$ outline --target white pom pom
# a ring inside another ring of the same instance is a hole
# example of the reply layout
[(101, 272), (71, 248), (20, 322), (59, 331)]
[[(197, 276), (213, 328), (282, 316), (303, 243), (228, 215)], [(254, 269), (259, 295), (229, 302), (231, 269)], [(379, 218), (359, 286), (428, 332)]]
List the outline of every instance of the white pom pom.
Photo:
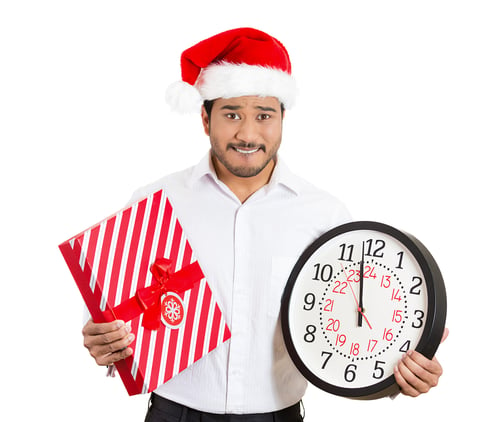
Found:
[(173, 110), (182, 113), (186, 113), (199, 112), (203, 101), (199, 92), (194, 86), (182, 81), (176, 81), (167, 88), (165, 97), (166, 101)]

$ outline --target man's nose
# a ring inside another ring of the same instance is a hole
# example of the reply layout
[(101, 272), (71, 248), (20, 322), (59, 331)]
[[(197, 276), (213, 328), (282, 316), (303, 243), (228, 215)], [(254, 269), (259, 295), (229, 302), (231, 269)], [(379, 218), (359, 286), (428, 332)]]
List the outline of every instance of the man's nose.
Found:
[(252, 143), (256, 142), (259, 138), (259, 131), (256, 122), (252, 120), (244, 119), (241, 123), (236, 134), (236, 138), (241, 141), (248, 143)]

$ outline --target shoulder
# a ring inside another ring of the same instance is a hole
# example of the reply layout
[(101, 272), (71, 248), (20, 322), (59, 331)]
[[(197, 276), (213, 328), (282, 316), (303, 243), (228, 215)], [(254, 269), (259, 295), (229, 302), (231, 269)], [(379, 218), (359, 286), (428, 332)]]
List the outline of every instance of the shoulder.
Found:
[(330, 225), (335, 225), (350, 221), (352, 220), (350, 213), (344, 203), (338, 198), (327, 191), (321, 188), (301, 177), (293, 173), (288, 170), (287, 177), (287, 186), (296, 193), (296, 202), (301, 206), (305, 213), (313, 217), (318, 217), (321, 221), (330, 220)]
[(136, 190), (133, 194), (130, 203), (135, 202), (159, 190), (164, 189), (167, 194), (173, 198), (181, 198), (189, 193), (193, 186), (195, 186), (198, 180), (205, 179), (205, 176), (212, 174), (209, 153), (208, 153), (196, 164), (183, 170), (169, 174), (155, 181)]
[(189, 168), (166, 175), (148, 184), (141, 187), (134, 191), (129, 202), (130, 203), (136, 202), (164, 188), (166, 192), (176, 192), (186, 188), (189, 178), (192, 173), (194, 167), (189, 167)]
[(320, 220), (326, 222), (329, 227), (333, 227), (344, 223), (352, 221), (352, 217), (347, 207), (342, 200), (328, 192), (308, 182), (306, 182), (303, 192), (303, 200), (311, 215), (314, 216)]

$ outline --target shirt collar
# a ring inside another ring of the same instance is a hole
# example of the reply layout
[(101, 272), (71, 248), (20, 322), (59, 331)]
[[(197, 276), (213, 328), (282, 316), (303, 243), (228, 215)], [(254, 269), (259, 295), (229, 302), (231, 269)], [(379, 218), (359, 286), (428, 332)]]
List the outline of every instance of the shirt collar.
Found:
[[(298, 196), (300, 188), (297, 177), (291, 172), (279, 155), (278, 155), (276, 164), (269, 182), (267, 186), (268, 190), (280, 185), (286, 188)], [(211, 159), (211, 152), (209, 151), (199, 162), (193, 169), (189, 179), (189, 186), (192, 186), (201, 179), (206, 177), (210, 178), (219, 184), (221, 183), (218, 178)]]
[(189, 181), (189, 186), (193, 186), (196, 183), (201, 179), (205, 177), (211, 177), (213, 180), (218, 181), (218, 179), (213, 165), (211, 159), (211, 155), (209, 151), (198, 163), (193, 169), (190, 176)]
[(300, 187), (299, 183), (297, 176), (292, 173), (283, 160), (280, 155), (278, 155), (276, 165), (275, 167), (268, 185), (270, 189), (271, 188), (280, 185), (291, 191), (293, 193), (297, 195), (300, 193)]

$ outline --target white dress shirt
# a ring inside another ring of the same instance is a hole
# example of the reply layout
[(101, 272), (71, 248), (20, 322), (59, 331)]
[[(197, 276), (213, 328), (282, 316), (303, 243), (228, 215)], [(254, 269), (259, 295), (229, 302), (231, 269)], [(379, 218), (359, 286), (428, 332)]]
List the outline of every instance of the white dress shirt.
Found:
[(333, 197), (292, 174), (279, 158), (269, 183), (242, 203), (217, 177), (208, 154), (196, 166), (168, 176), (135, 192), (133, 202), (161, 188), (165, 189), (214, 294), (221, 307), (232, 334), (231, 339), (155, 390), (156, 394), (195, 409), (215, 413), (260, 413), (278, 410), (298, 402), (304, 394), (307, 382), (295, 367), (286, 351), (279, 320), (281, 296), (291, 270), (298, 257), (310, 243), (330, 228), (348, 221), (350, 217), (344, 205)]

